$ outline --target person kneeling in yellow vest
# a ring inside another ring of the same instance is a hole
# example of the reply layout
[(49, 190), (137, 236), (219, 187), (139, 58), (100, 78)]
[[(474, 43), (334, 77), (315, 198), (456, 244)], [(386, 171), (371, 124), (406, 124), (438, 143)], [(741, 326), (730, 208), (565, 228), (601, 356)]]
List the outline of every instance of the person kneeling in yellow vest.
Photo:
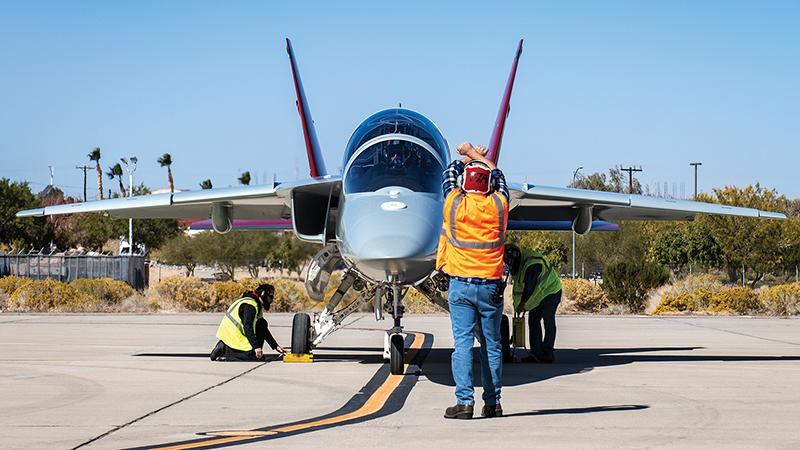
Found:
[(268, 328), (268, 324), (264, 318), (264, 312), (268, 311), (274, 296), (274, 287), (269, 284), (262, 284), (252, 291), (247, 291), (227, 309), (215, 335), (219, 340), (210, 355), (211, 361), (250, 361), (261, 360), (263, 356), (262, 346), (265, 341), (269, 344), (271, 348), (281, 354), (286, 354), (285, 349), (278, 345)]
[[(562, 286), (558, 273), (542, 254), (535, 251), (526, 249), (521, 250), (516, 244), (507, 244), (505, 248), (504, 259), (510, 271), (513, 285), (512, 296), (515, 312), (519, 314), (528, 311), (529, 339), (531, 356), (522, 360), (524, 361), (550, 363), (554, 362), (554, 347), (556, 335), (556, 311), (562, 297)], [(544, 326), (544, 335), (543, 337), (540, 321)]]

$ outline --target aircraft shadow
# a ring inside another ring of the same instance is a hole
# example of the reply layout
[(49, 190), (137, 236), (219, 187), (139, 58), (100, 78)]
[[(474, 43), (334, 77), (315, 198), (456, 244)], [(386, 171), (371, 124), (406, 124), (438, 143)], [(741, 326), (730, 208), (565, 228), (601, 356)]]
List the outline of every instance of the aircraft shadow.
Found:
[[(514, 386), (530, 384), (562, 376), (588, 372), (597, 367), (619, 366), (637, 362), (699, 362), (722, 361), (726, 362), (749, 361), (800, 361), (800, 356), (741, 356), (725, 355), (651, 354), (654, 352), (673, 351), (689, 351), (704, 348), (702, 347), (645, 347), (643, 348), (600, 348), (578, 349), (555, 349), (556, 362), (552, 364), (518, 363), (506, 363), (503, 368), (503, 386)], [(455, 386), (451, 371), (450, 358), (453, 349), (439, 348), (432, 350), (423, 364), (422, 372), (431, 382), (449, 386)], [(480, 369), (476, 347), (473, 357), (473, 382), (475, 387), (481, 387)], [(518, 350), (517, 355), (521, 356), (522, 351)]]

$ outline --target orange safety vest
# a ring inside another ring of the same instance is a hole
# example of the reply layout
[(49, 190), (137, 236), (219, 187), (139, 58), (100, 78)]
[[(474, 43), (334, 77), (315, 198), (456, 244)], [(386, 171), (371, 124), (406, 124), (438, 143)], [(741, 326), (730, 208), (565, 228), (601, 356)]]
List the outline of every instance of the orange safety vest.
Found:
[(452, 276), (469, 277), (477, 277), (487, 279), (500, 279), (503, 275), (504, 238), (508, 216), (508, 204), (505, 197), (495, 192), (485, 195), (477, 193), (465, 193), (460, 189), (454, 189), (445, 199), (443, 213), (444, 218), (438, 246), (436, 268)]

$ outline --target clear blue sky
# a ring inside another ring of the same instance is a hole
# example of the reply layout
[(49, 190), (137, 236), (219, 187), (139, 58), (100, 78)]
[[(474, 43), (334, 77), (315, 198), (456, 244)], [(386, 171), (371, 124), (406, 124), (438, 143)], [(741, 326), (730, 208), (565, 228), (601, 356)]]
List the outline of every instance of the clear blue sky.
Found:
[(307, 165), (283, 37), (292, 38), (329, 169), (338, 169), (344, 145), (359, 121), (374, 111), (401, 103), (436, 121), (453, 147), (465, 140), (487, 142), (518, 38), (526, 38), (500, 163), (510, 180), (565, 186), (579, 164), (587, 174), (618, 164), (642, 165), (642, 183), (685, 182), (687, 193), (692, 189), (690, 161), (701, 161), (700, 188), (760, 182), (792, 197), (800, 197), (797, 174), (800, 156), (800, 2), (674, 1), (518, 2), (371, 2), (339, 4), (335, 2), (21, 2), (3, 4), (0, 19), (0, 177), (32, 181), (38, 190), (48, 182), (47, 164), (56, 165), (56, 183), (73, 195), (81, 191), (82, 176), (73, 166), (89, 162), (85, 156), (95, 145), (102, 148), (104, 169), (123, 155), (137, 154), (141, 161), (136, 178), (152, 187), (166, 186), (166, 173), (155, 161), (163, 151), (173, 154), (176, 187), (194, 189), (207, 177), (218, 187), (233, 185), (242, 170), (285, 180), (307, 176)]

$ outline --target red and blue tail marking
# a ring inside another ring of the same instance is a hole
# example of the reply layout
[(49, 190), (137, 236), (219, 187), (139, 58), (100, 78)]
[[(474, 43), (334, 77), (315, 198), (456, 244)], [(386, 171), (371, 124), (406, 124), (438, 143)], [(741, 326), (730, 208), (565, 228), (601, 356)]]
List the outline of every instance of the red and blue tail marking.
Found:
[(520, 39), (517, 51), (514, 59), (505, 90), (500, 106), (489, 143), (488, 149), (487, 158), (496, 164), (498, 160), (505, 126), (506, 120), (510, 111), (510, 101), (516, 74), (518, 64), (521, 56), (523, 40)]
[(307, 99), (304, 91), (292, 46), (290, 40), (286, 37), (286, 48), (289, 56), (296, 94), (297, 99), (296, 104), (301, 119), (310, 172), (310, 176), (314, 178), (321, 177), (328, 175), (321, 149), (317, 136)]

